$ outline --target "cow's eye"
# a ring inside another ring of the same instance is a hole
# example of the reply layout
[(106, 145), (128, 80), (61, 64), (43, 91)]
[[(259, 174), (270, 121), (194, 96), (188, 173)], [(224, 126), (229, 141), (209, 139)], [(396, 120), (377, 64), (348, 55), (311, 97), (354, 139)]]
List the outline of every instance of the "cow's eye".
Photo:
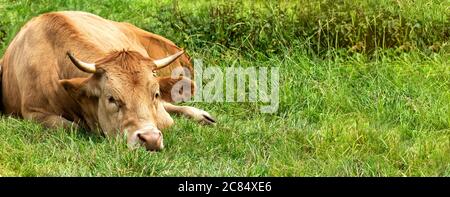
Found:
[(110, 96), (109, 95), (108, 100), (110, 103), (114, 103), (117, 101), (113, 98), (115, 97)]
[(158, 99), (160, 96), (159, 92), (156, 92), (155, 94), (155, 98)]

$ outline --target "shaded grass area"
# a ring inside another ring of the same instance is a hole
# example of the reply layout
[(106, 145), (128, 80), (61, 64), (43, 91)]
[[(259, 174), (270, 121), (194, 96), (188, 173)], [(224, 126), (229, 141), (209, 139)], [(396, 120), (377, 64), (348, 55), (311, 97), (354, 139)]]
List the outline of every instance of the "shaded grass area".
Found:
[(450, 176), (450, 59), (448, 51), (449, 1), (360, 1), (354, 0), (332, 1), (220, 1), (150, 1), (138, 0), (125, 3), (117, 0), (92, 2), (71, 0), (57, 1), (44, 0), (34, 1), (29, 0), (13, 1), (0, 0), (0, 54), (2, 54), (15, 34), (26, 21), (41, 13), (57, 10), (82, 10), (91, 12), (113, 20), (130, 22), (140, 27), (167, 37), (186, 49), (193, 58), (201, 58), (206, 66), (280, 67), (280, 104), (276, 114), (266, 114), (259, 112), (260, 103), (186, 103), (206, 110), (216, 117), (219, 123), (214, 126), (202, 126), (181, 117), (175, 117), (176, 124), (164, 132), (165, 150), (159, 153), (149, 153), (142, 149), (129, 151), (123, 137), (105, 138), (83, 131), (48, 130), (35, 123), (5, 116), (0, 119), (0, 176)]
[(343, 49), (367, 54), (371, 54), (380, 49), (395, 49), (401, 52), (419, 49), (425, 51), (434, 52), (449, 48), (450, 24), (450, 2), (446, 0), (427, 0), (405, 1), (383, 0), (335, 0), (260, 1), (238, 0), (227, 1), (221, 0), (208, 1), (204, 0), (188, 1), (180, 1), (164, 0), (160, 1), (144, 0), (137, 0), (125, 2), (118, 0), (99, 0), (94, 4), (90, 1), (67, 0), (61, 1), (39, 0), (23, 0), (17, 1), (1, 0), (1, 7), (0, 38), (8, 42), (25, 22), (41, 13), (58, 10), (84, 10), (113, 20), (130, 22), (144, 29), (163, 35), (183, 47), (190, 49), (204, 49), (220, 51), (238, 50), (250, 58), (258, 54), (268, 55), (285, 53), (297, 47), (306, 48), (310, 54), (323, 55), (332, 49)]

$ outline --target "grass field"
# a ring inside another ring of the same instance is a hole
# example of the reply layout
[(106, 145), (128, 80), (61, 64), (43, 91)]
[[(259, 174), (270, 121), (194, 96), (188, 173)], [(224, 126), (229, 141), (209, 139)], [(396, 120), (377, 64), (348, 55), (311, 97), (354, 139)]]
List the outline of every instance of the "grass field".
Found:
[(22, 0), (12, 1), (0, 0), (0, 57), (16, 33), (27, 20), (41, 13), (56, 10), (85, 10), (113, 20), (130, 22), (140, 27), (167, 37), (186, 49), (193, 58), (202, 58), (206, 66), (243, 66), (280, 67), (280, 102), (278, 112), (271, 114), (260, 113), (258, 103), (189, 103), (204, 109), (216, 117), (219, 123), (214, 126), (203, 126), (181, 117), (174, 117), (176, 125), (164, 131), (165, 149), (158, 153), (149, 153), (142, 149), (130, 151), (121, 136), (109, 139), (82, 131), (48, 130), (35, 123), (5, 116), (0, 118), (0, 176), (450, 176), (450, 57), (449, 53), (450, 17), (450, 1), (419, 0), (415, 1), (360, 1), (356, 0), (330, 1), (286, 1), (265, 3), (261, 1), (236, 1), (229, 3), (225, 1), (127, 1), (78, 1)]

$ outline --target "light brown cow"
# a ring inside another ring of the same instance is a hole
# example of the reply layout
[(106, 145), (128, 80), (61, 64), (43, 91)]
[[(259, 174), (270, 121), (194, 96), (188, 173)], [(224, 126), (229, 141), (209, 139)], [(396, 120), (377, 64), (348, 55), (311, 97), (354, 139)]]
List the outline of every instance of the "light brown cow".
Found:
[[(0, 62), (1, 70), (2, 103), (4, 113), (10, 114), (39, 122), (48, 127), (81, 127), (108, 135), (125, 132), (129, 146), (136, 148), (138, 144), (143, 145), (149, 150), (160, 150), (164, 147), (161, 130), (173, 124), (173, 120), (168, 113), (180, 113), (204, 123), (214, 123), (215, 121), (207, 112), (193, 107), (172, 105), (171, 89), (175, 83), (193, 88), (193, 81), (186, 76), (170, 77), (170, 71), (178, 67), (186, 67), (192, 74), (192, 66), (188, 57), (172, 42), (160, 36), (145, 31), (130, 24), (111, 21), (89, 13), (73, 11), (46, 13), (34, 18), (23, 27), (10, 44)], [(154, 71), (165, 77), (155, 77)], [(180, 92), (184, 95), (192, 95), (192, 92)]]

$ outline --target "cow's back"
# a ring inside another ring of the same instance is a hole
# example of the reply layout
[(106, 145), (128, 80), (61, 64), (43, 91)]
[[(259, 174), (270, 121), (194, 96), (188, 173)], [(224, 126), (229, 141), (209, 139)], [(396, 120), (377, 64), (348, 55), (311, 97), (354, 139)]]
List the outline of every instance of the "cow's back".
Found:
[(114, 50), (118, 51), (123, 49), (127, 49), (136, 51), (147, 57), (145, 49), (138, 40), (132, 32), (128, 32), (119, 25), (119, 23), (102, 18), (96, 15), (84, 12), (76, 11), (64, 11), (62, 12), (57, 12), (57, 13), (65, 16), (70, 22), (73, 27), (77, 30), (78, 34), (85, 38), (87, 42), (94, 44), (100, 50), (108, 52)]

